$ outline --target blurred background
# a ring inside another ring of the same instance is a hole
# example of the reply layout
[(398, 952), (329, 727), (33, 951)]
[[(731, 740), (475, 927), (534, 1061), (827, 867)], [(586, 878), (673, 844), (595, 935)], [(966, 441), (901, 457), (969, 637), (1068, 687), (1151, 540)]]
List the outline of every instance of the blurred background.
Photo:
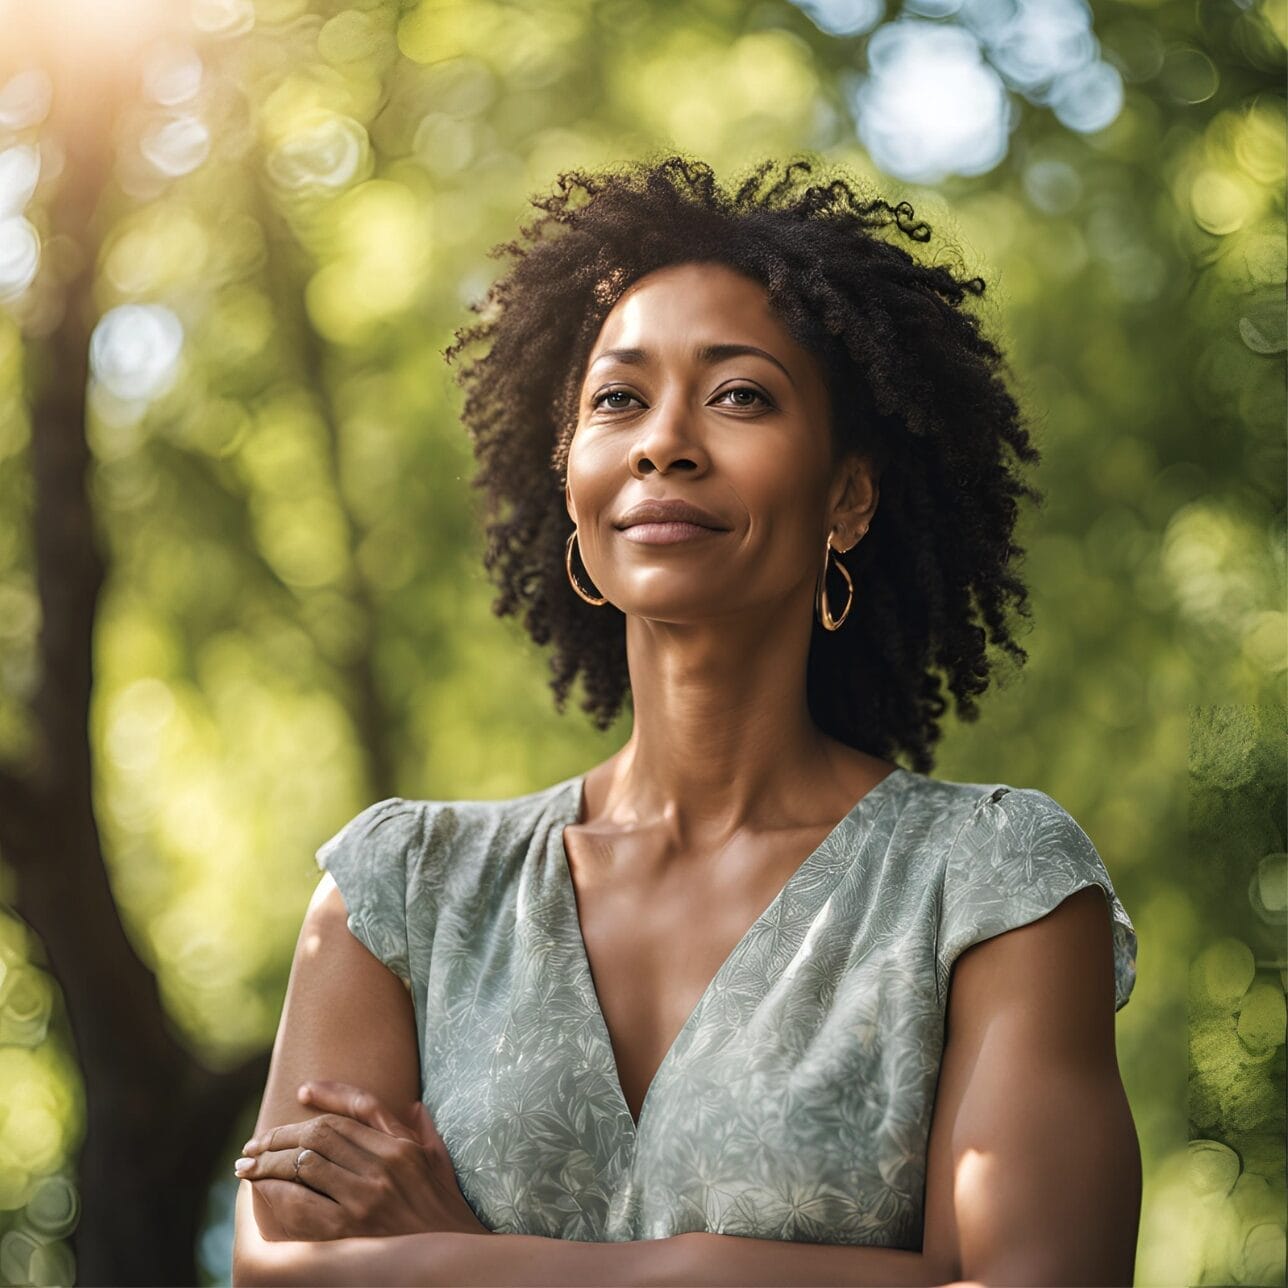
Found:
[(976, 309), (1011, 357), (1017, 393), (1035, 420), (1047, 508), (1021, 525), (1035, 607), (1028, 667), (988, 700), (977, 725), (948, 724), (936, 777), (1042, 787), (1073, 813), (1098, 846), (1139, 935), (1138, 984), (1117, 1021), (1119, 1057), (1145, 1156), (1137, 1284), (1284, 1284), (1285, 754), (1285, 6), (1282, 0), (1041, 0), (472, 0), (0, 0), (0, 1284), (229, 1283), (234, 1158), (253, 1124), (319, 844), (366, 804), (385, 797), (496, 798), (539, 789), (605, 758), (627, 737), (629, 716), (601, 735), (576, 708), (554, 713), (542, 651), (491, 612), (468, 444), (442, 350), (501, 266), (486, 250), (514, 233), (559, 171), (681, 149), (733, 180), (758, 160), (809, 152), (911, 205), (935, 230), (925, 256), (954, 258), (989, 284)]

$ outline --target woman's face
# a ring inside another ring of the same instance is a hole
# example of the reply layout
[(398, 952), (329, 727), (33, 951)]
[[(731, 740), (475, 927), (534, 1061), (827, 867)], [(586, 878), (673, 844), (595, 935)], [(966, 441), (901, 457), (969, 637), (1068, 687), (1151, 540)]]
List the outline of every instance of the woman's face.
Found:
[[(625, 613), (677, 623), (796, 600), (809, 612), (829, 530), (840, 528), (833, 545), (849, 550), (869, 517), (876, 495), (865, 461), (851, 457), (833, 472), (830, 459), (829, 408), (822, 368), (773, 314), (763, 287), (727, 266), (690, 262), (657, 270), (633, 284), (609, 313), (591, 350), (580, 391), (577, 423), (569, 451), (566, 503), (578, 530), (577, 547), (594, 589)], [(647, 500), (678, 500), (699, 506), (721, 527), (684, 531), (654, 526), (621, 527), (632, 508)]]

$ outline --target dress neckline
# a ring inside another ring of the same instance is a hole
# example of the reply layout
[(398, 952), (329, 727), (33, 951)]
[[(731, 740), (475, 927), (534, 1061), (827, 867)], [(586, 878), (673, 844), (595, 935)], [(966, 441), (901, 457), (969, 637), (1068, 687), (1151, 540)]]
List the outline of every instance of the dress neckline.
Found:
[(835, 849), (837, 841), (858, 824), (866, 814), (912, 774), (898, 765), (864, 793), (785, 881), (763, 912), (751, 923), (714, 974), (664, 1054), (641, 1101), (638, 1122), (631, 1113), (622, 1086), (609, 1031), (594, 983), (576, 901), (576, 895), (563, 833), (565, 827), (577, 824), (583, 813), (586, 772), (567, 780), (550, 833), (549, 856), (553, 864), (562, 923), (574, 954), (575, 966), (607, 1063), (607, 1070), (621, 1115), (629, 1126), (630, 1138), (633, 1144), (643, 1127), (651, 1096), (675, 1059), (681, 1040), (696, 1024), (709, 998), (731, 971), (761, 927), (775, 917), (783, 904), (809, 877), (816, 866)]

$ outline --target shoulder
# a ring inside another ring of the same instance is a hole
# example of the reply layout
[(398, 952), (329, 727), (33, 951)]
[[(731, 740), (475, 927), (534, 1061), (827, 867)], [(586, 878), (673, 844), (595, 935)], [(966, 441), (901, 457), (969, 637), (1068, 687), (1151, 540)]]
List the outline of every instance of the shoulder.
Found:
[(961, 781), (937, 778), (905, 770), (906, 792), (911, 799), (954, 819), (959, 826), (982, 823), (986, 826), (1008, 818), (1037, 818), (1061, 816), (1071, 821), (1071, 816), (1053, 797), (1038, 788), (1018, 786), (1004, 781)]
[(389, 797), (367, 805), (347, 820), (335, 834), (320, 847), (319, 853), (330, 851), (360, 838), (376, 842), (403, 841), (422, 823), (425, 810), (432, 802), (405, 799), (400, 797)]
[(574, 780), (566, 780), (548, 788), (504, 799), (437, 799), (390, 797), (374, 802), (356, 813), (316, 850), (316, 863), (323, 870), (343, 866), (359, 868), (373, 878), (385, 873), (410, 883), (420, 876), (430, 878), (448, 855), (455, 867), (468, 866), (470, 857), (495, 852), (499, 844), (531, 833)]
[(1025, 886), (1060, 875), (1100, 875), (1104, 868), (1090, 836), (1060, 802), (1041, 789), (997, 784), (971, 799), (955, 837), (949, 864), (958, 879), (1002, 880)]
[(1001, 782), (955, 781), (904, 771), (902, 787), (901, 824), (914, 840), (919, 839), (949, 869), (978, 873), (1010, 866), (1016, 860), (1016, 879), (1027, 879), (1031, 863), (1071, 867), (1082, 865), (1095, 854), (1095, 848), (1087, 834), (1065, 807), (1044, 790)]
[(1045, 794), (1002, 782), (962, 781), (934, 777), (903, 769), (899, 784), (901, 824), (913, 840), (920, 838), (941, 860), (947, 858), (966, 832), (977, 835), (987, 830), (1005, 817), (1003, 808), (1021, 812), (1042, 806), (1029, 798)]
[[(955, 960), (971, 946), (1043, 919), (1080, 928), (1085, 940), (1073, 948), (1091, 951), (1098, 962), (1109, 961), (1115, 1010), (1124, 1006), (1134, 986), (1137, 948), (1135, 929), (1092, 838), (1061, 803), (1041, 789), (997, 784), (969, 802), (945, 856), (941, 885), (938, 966), (942, 996)], [(1033, 935), (1010, 937), (1008, 948), (997, 948), (990, 956), (1017, 951), (1019, 941), (1034, 942)], [(1081, 893), (1085, 887), (1098, 887), (1096, 895)], [(1102, 951), (1106, 936), (1113, 951)], [(1061, 908), (1058, 919), (1047, 916)]]
[(1102, 1003), (1115, 995), (1115, 974), (1134, 966), (1134, 943), (1127, 963), (1127, 945), (1115, 923), (1121, 908), (1104, 864), (1088, 834), (1062, 804), (1042, 789), (999, 784), (975, 799), (956, 837), (945, 878), (943, 947), (953, 958), (966, 954), (953, 976), (954, 1009), (959, 1022), (970, 1000), (976, 1015), (990, 1014), (999, 1002), (1063, 995), (1066, 1022), (1069, 1002), (1080, 998), (1089, 1025), (1101, 1027), (1116, 1007)]
[(558, 788), (562, 788), (567, 784), (559, 784), (554, 787), (504, 799), (437, 799), (389, 797), (370, 804), (351, 817), (322, 848), (336, 844), (341, 838), (350, 839), (360, 837), (375, 841), (406, 842), (436, 827), (485, 826), (540, 812)]

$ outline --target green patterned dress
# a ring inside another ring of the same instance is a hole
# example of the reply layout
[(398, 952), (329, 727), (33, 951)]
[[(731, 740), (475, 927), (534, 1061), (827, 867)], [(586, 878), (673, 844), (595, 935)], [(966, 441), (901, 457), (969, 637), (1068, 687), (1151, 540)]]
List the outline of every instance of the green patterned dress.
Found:
[(351, 932), (409, 987), (415, 1007), (423, 1099), (452, 1158), (461, 1191), (482, 1223), (493, 1231), (589, 1241), (657, 1239), (695, 1230), (756, 1238), (921, 1249), (927, 1142), (942, 1054), (947, 990), (953, 961), (970, 945), (1040, 918), (1081, 887), (1100, 885), (1112, 927), (1115, 1011), (1126, 1004), (1135, 982), (1136, 933), (1092, 841), (1063, 807), (1040, 789), (944, 781), (898, 767), (860, 800), (798, 868), (720, 966), (657, 1070), (636, 1125), (624, 1098), (586, 956), (561, 832), (579, 817), (584, 774), (523, 797), (497, 801), (383, 800), (364, 809), (316, 852), (345, 898)]

